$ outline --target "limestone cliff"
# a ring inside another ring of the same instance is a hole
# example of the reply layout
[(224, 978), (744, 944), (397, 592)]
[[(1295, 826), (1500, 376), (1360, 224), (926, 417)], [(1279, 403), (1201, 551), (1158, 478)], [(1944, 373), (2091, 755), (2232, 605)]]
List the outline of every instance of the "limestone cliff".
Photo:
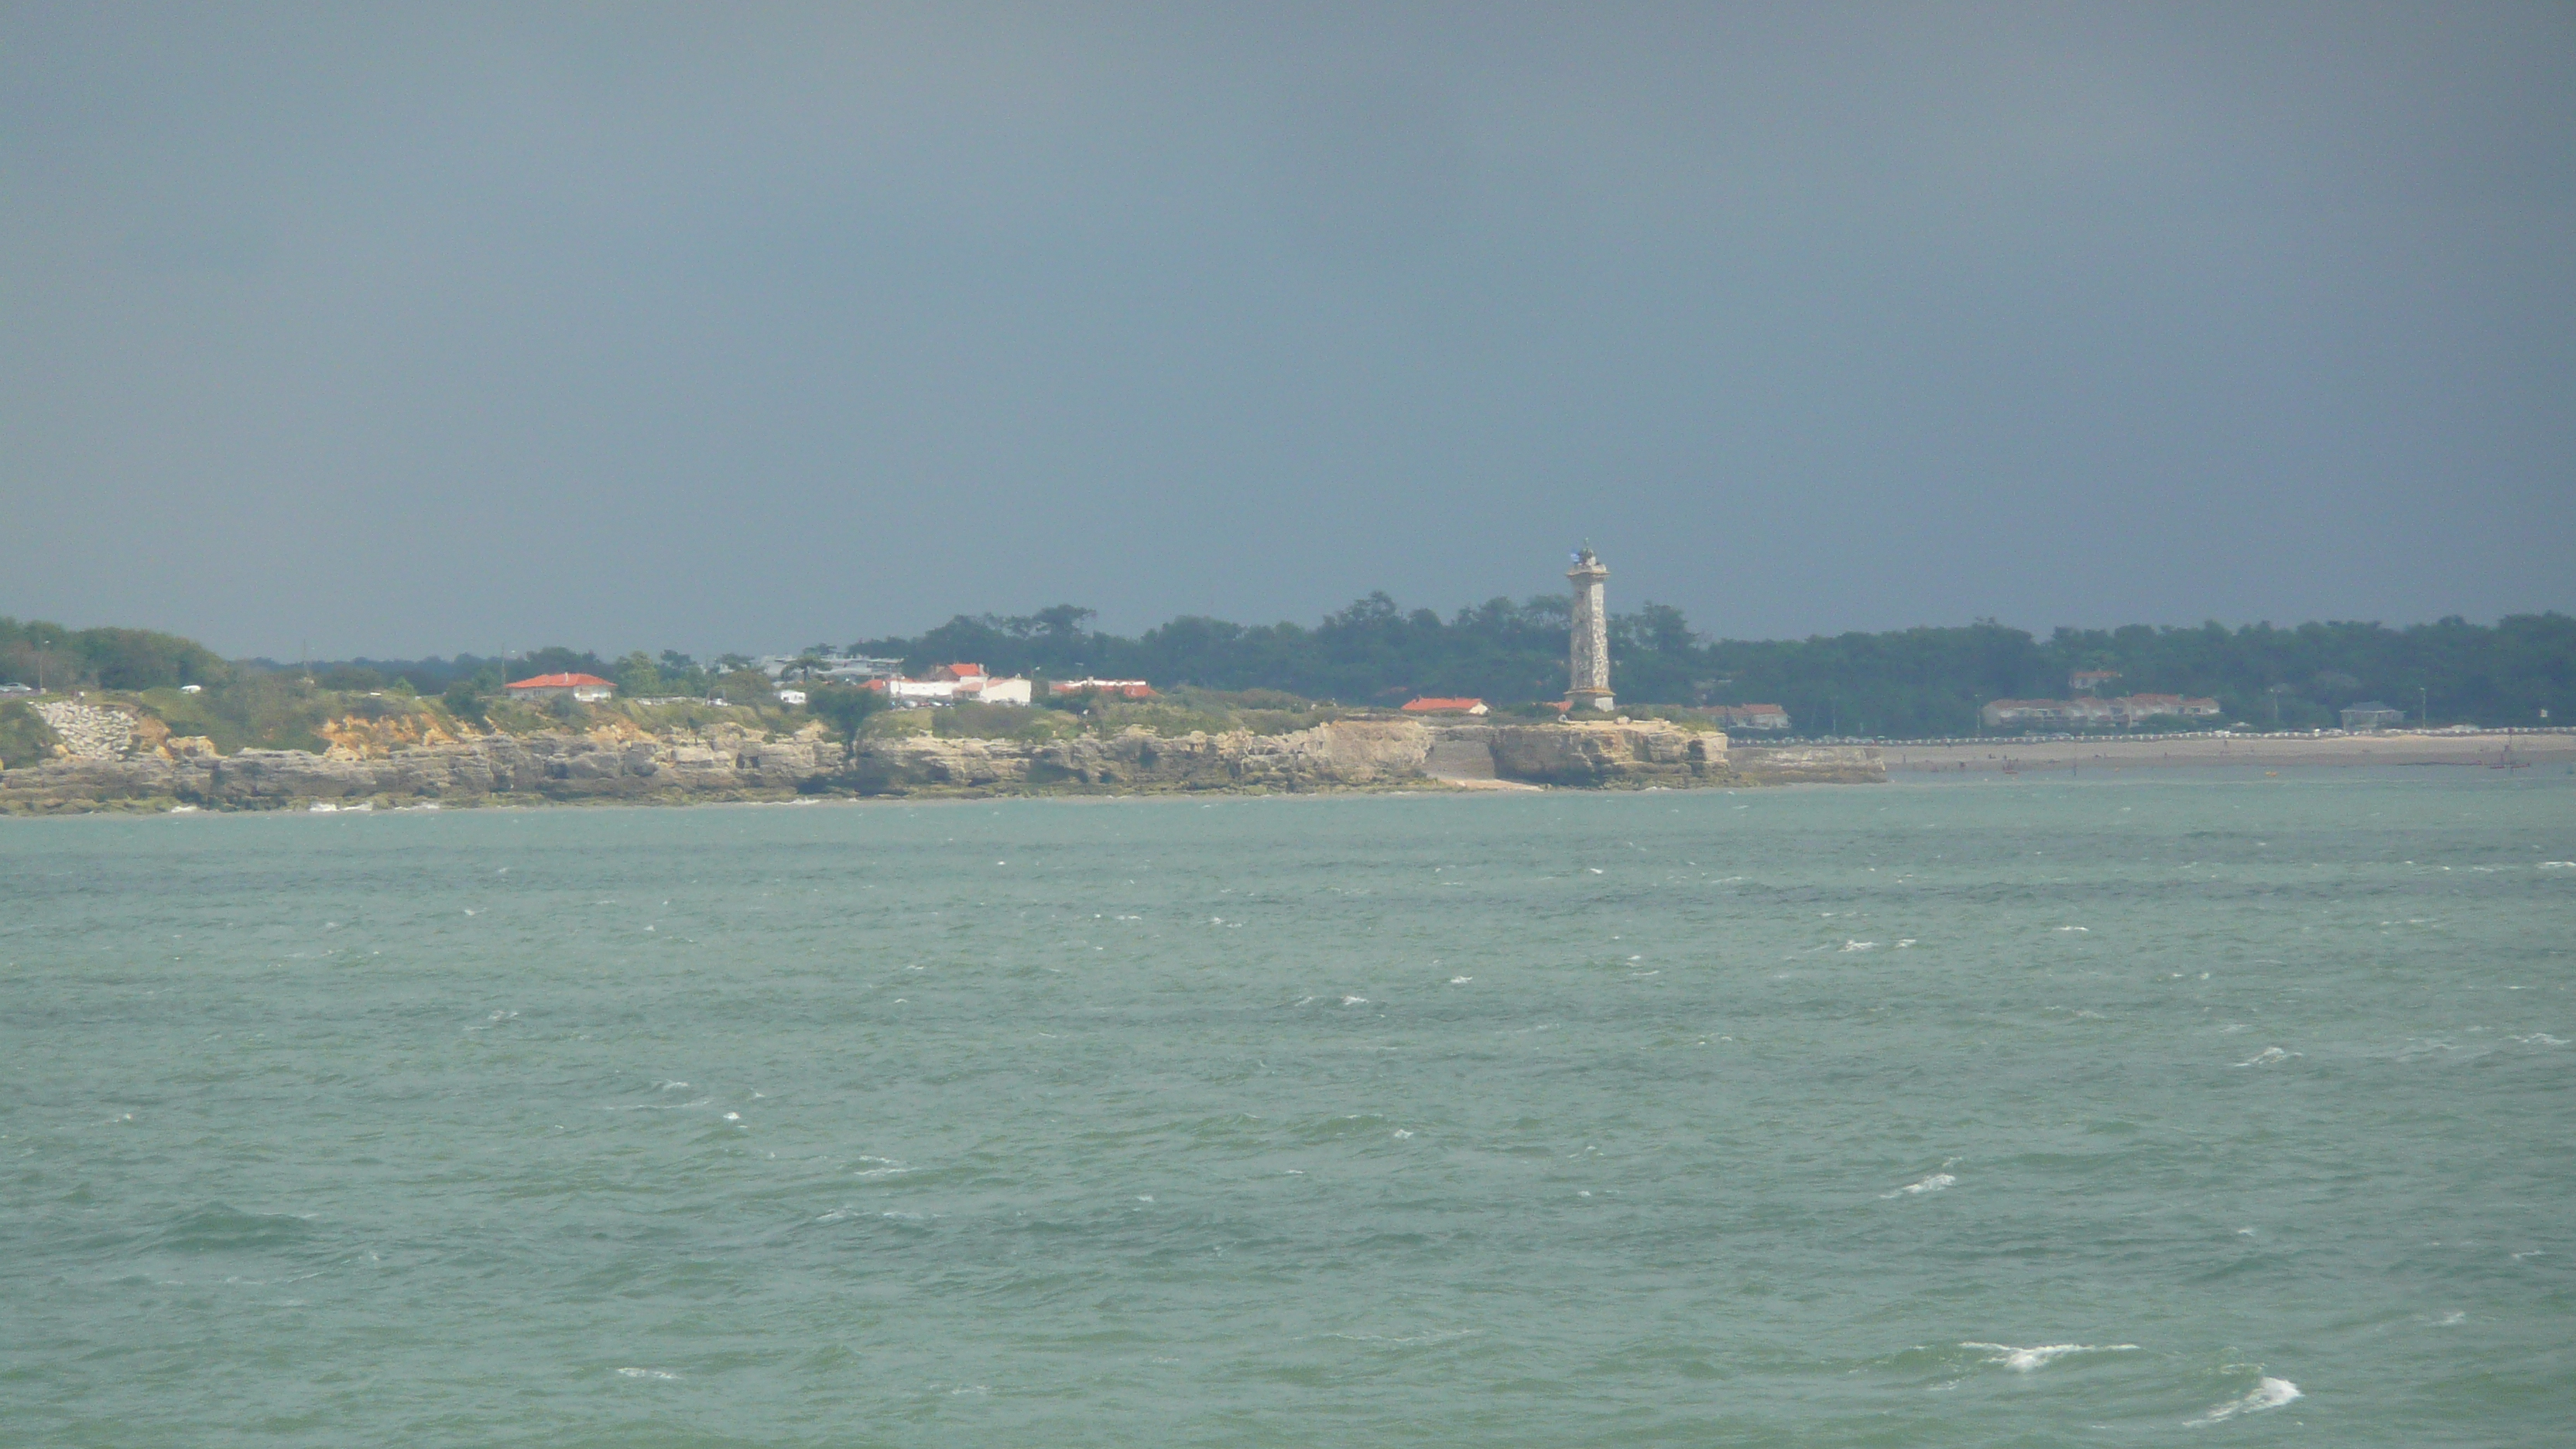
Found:
[(846, 787), (860, 794), (896, 794), (959, 789), (1038, 788), (1083, 792), (1268, 788), (1289, 791), (1377, 785), (1425, 778), (1423, 766), (1433, 732), (1413, 721), (1339, 721), (1279, 736), (1237, 732), (1159, 736), (1140, 730), (1041, 743), (920, 737), (861, 741), (844, 775)]
[(220, 756), (200, 737), (179, 737), (150, 752), (53, 760), (32, 768), (0, 771), (0, 809), (43, 811), (111, 802), (168, 800), (219, 806), (261, 808), (308, 800), (471, 801), (514, 796), (538, 799), (739, 798), (788, 793), (843, 765), (844, 748), (815, 729), (788, 740), (769, 740), (734, 727), (717, 727), (708, 731), (639, 738), (631, 729), (584, 734), (494, 735), (416, 745), (357, 744), (342, 735), (323, 754), (254, 748)]
[(735, 723), (648, 733), (622, 720), (586, 733), (448, 737), (442, 730), (385, 729), (347, 719), (325, 729), (323, 753), (253, 748), (222, 756), (202, 737), (170, 737), (80, 718), (84, 754), (0, 772), (0, 811), (29, 812), (188, 803), (229, 809), (347, 801), (489, 803), (520, 801), (775, 799), (797, 794), (888, 795), (1362, 789), (1501, 781), (1595, 789), (1885, 779), (1873, 751), (1772, 749), (1730, 753), (1726, 737), (1659, 724), (1435, 725), (1400, 719), (1341, 720), (1284, 735), (1237, 732), (1157, 735), (1141, 729), (1036, 742), (915, 735), (864, 739), (850, 749), (811, 724), (783, 740)]
[[(1686, 731), (1661, 722), (1651, 721), (1636, 724), (1584, 723), (1484, 726), (1498, 778), (1553, 785), (1587, 787), (1681, 786), (1736, 783), (1729, 761), (1728, 740), (1723, 733)], [(1468, 726), (1451, 731), (1462, 738), (1479, 727)]]

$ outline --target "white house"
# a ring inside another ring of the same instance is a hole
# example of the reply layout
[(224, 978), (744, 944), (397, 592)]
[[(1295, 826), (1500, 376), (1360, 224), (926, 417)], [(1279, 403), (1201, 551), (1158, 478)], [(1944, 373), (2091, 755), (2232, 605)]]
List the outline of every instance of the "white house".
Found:
[(889, 678), (884, 684), (890, 702), (910, 706), (973, 702), (1024, 706), (1031, 703), (1031, 682), (1025, 678), (992, 676), (979, 663), (955, 662), (935, 667), (928, 679)]

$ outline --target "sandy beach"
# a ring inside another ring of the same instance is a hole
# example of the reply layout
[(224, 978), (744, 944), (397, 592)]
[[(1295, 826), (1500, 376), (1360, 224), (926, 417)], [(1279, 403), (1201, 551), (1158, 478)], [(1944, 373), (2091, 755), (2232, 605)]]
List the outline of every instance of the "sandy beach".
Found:
[(2232, 767), (2391, 766), (2562, 770), (2576, 765), (2576, 733), (2460, 733), (2390, 731), (2364, 735), (2295, 735), (2149, 739), (2001, 740), (1955, 744), (1889, 744), (1881, 747), (1891, 776), (1949, 773), (2065, 771)]

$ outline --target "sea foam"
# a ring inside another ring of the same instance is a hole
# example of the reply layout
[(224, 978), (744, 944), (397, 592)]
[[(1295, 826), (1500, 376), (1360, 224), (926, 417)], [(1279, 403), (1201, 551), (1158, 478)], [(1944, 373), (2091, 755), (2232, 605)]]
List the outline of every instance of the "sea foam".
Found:
[(2187, 1422), (2188, 1426), (2197, 1427), (2219, 1423), (2243, 1413), (2261, 1411), (2280, 1407), (2303, 1396), (2296, 1383), (2280, 1378), (2265, 1376), (2260, 1378), (2255, 1387), (2240, 1398), (2215, 1406), (2202, 1416)]
[(2062, 1357), (2083, 1353), (2103, 1353), (2137, 1351), (2138, 1344), (2091, 1345), (2081, 1344), (2059, 1344), (2023, 1347), (1967, 1340), (1960, 1347), (1990, 1351), (1986, 1363), (2002, 1365), (2022, 1374), (2032, 1372)]

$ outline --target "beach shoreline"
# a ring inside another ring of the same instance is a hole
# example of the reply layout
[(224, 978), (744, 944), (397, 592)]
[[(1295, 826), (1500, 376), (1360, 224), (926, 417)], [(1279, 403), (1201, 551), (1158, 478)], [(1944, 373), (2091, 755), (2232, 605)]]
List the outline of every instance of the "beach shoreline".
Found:
[(2084, 738), (1911, 744), (1892, 742), (1879, 746), (1890, 775), (2062, 772), (2080, 773), (2087, 769), (2123, 770), (2314, 767), (2444, 767), (2496, 769), (2561, 768), (2576, 763), (2576, 734), (2553, 732), (2388, 732), (2344, 735), (2238, 735), (2137, 740)]

